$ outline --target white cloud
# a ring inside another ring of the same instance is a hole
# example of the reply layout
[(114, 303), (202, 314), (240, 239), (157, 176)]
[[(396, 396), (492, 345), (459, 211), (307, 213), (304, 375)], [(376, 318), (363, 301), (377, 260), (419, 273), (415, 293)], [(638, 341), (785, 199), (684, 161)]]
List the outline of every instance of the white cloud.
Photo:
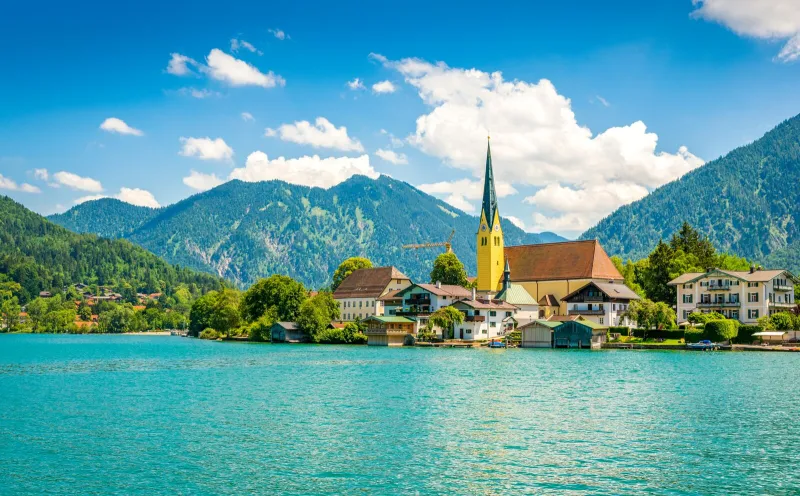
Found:
[(354, 79), (355, 80), (349, 81), (345, 84), (352, 90), (361, 90), (365, 89), (365, 86), (359, 77)]
[(233, 149), (221, 138), (212, 139), (209, 137), (199, 138), (187, 137), (181, 137), (180, 141), (183, 145), (179, 154), (188, 157), (195, 157), (204, 160), (216, 160), (231, 161), (234, 154)]
[(166, 72), (178, 76), (183, 76), (192, 74), (196, 74), (188, 67), (191, 66), (199, 67), (201, 65), (193, 59), (181, 54), (173, 53), (167, 67)]
[(240, 49), (244, 49), (249, 51), (256, 54), (260, 55), (264, 54), (253, 45), (247, 41), (234, 38), (230, 42), (230, 48), (231, 52), (236, 53)]
[(268, 32), (270, 32), (276, 38), (282, 41), (286, 39), (291, 39), (291, 37), (282, 30), (280, 29), (269, 29)]
[[(580, 190), (596, 187), (618, 192), (625, 185), (637, 185), (640, 191), (652, 189), (677, 178), (704, 163), (682, 146), (675, 153), (657, 152), (658, 137), (639, 121), (626, 126), (610, 128), (596, 134), (578, 123), (569, 99), (559, 94), (548, 79), (533, 83), (516, 80), (507, 82), (499, 72), (489, 73), (474, 69), (452, 68), (443, 63), (433, 64), (417, 59), (405, 59), (400, 61), (386, 61), (385, 65), (398, 71), (408, 84), (416, 88), (422, 100), (431, 110), (417, 119), (416, 130), (406, 141), (425, 153), (443, 160), (449, 166), (469, 171), (477, 180), (483, 180), (487, 135), (491, 127), (493, 162), (496, 180), (512, 184), (544, 187), (551, 185)], [(595, 213), (576, 213), (586, 224), (611, 212), (613, 201), (598, 205)], [(622, 201), (632, 197), (621, 195)]]
[(47, 169), (35, 169), (33, 172), (36, 179), (43, 181), (48, 181), (49, 179), (49, 173)]
[(64, 171), (54, 173), (52, 177), (56, 184), (62, 185), (74, 190), (92, 192), (97, 193), (103, 190), (102, 184), (98, 181), (92, 178), (80, 176), (76, 174)]
[(392, 82), (388, 80), (383, 81), (379, 82), (372, 85), (372, 89), (375, 93), (380, 94), (392, 93), (396, 91), (396, 86)]
[(131, 127), (120, 119), (111, 116), (101, 123), (100, 128), (104, 131), (126, 135), (142, 136), (144, 134), (141, 130)]
[(0, 173), (0, 189), (14, 191), (18, 191), (28, 193), (40, 193), (41, 191), (38, 187), (31, 185), (27, 183), (18, 184), (10, 178), (5, 177)]
[(261, 72), (256, 68), (243, 60), (238, 59), (215, 48), (211, 50), (206, 60), (208, 65), (204, 70), (209, 76), (215, 79), (226, 83), (232, 86), (246, 86), (250, 85), (268, 88), (285, 85), (285, 80), (280, 76), (276, 75), (271, 71), (265, 74)]
[(190, 175), (183, 178), (183, 183), (193, 189), (200, 191), (205, 191), (213, 188), (225, 182), (214, 174), (206, 174), (191, 170)]
[(391, 146), (394, 148), (399, 148), (403, 147), (405, 143), (394, 135), (384, 129), (380, 129), (380, 133), (388, 137), (390, 141)]
[(198, 99), (203, 99), (211, 97), (218, 97), (222, 95), (218, 92), (205, 89), (199, 89), (192, 87), (186, 87), (179, 90), (178, 89), (178, 93), (185, 96), (189, 96)]
[(234, 169), (229, 178), (252, 182), (272, 180), (282, 180), (290, 183), (316, 187), (329, 188), (345, 180), (354, 175), (364, 175), (374, 179), (380, 175), (370, 166), (368, 154), (353, 158), (347, 157), (339, 157), (321, 158), (317, 155), (288, 159), (281, 157), (272, 160), (264, 153), (260, 151), (255, 151), (248, 156), (245, 167)]
[(349, 137), (345, 126), (337, 128), (329, 121), (323, 117), (318, 117), (313, 126), (307, 121), (298, 121), (292, 124), (283, 124), (276, 130), (269, 128), (265, 130), (265, 136), (270, 137), (279, 136), (281, 140), (300, 144), (309, 145), (315, 148), (329, 148), (344, 151), (352, 151), (361, 152), (365, 150), (359, 140)]
[(599, 95), (596, 95), (596, 99), (604, 106), (606, 107), (610, 107), (611, 105), (606, 99)]
[[(122, 187), (118, 193), (110, 197), (133, 205), (154, 208), (159, 208), (160, 204), (156, 200), (154, 196), (149, 191), (137, 188), (130, 188)], [(73, 202), (76, 204), (80, 204), (89, 201), (99, 200), (105, 198), (110, 198), (106, 195), (99, 194), (97, 195), (91, 195), (80, 197)]]
[(388, 58), (380, 54), (372, 52), (368, 55), (368, 58), (379, 63), (384, 64), (388, 63)]
[(247, 112), (242, 112), (241, 114), (241, 118), (245, 121), (253, 121), (255, 120), (254, 116), (251, 113)]
[[(429, 194), (434, 195), (444, 196), (444, 201), (466, 212), (477, 212), (481, 200), (483, 195), (483, 180), (460, 179), (455, 181), (445, 181), (419, 185), (418, 189)], [(497, 180), (495, 184), (497, 197), (501, 198), (518, 193), (511, 184)]]
[(775, 41), (787, 41), (776, 59), (785, 62), (800, 60), (800, 2), (793, 0), (692, 0), (696, 10), (692, 11), (692, 16), (719, 23), (727, 27), (739, 35), (744, 36)]
[(385, 161), (397, 165), (408, 164), (407, 156), (402, 153), (398, 153), (393, 150), (382, 149), (378, 149), (375, 153), (376, 155)]
[(154, 208), (159, 208), (160, 204), (156, 200), (154, 196), (149, 191), (138, 188), (130, 188), (122, 187), (119, 192), (115, 197), (120, 200), (133, 205)]

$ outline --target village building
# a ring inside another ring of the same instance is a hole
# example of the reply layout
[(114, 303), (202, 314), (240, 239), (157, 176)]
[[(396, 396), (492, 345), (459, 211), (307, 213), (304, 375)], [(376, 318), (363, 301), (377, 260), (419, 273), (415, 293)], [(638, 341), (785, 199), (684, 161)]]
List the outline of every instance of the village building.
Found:
[[(553, 315), (567, 315), (567, 302), (561, 299), (594, 281), (612, 282), (624, 285), (624, 279), (597, 240), (591, 240), (515, 246), (505, 246), (503, 236), (494, 181), (490, 146), (487, 146), (486, 169), (482, 205), (476, 238), (477, 248), (477, 273), (476, 286), (481, 295), (492, 298), (503, 289), (505, 282), (523, 288), (538, 305), (538, 317), (547, 318)], [(508, 277), (504, 273), (504, 267), (510, 267)]]
[(563, 322), (543, 320), (535, 320), (530, 323), (517, 327), (521, 334), (521, 338), (520, 347), (525, 348), (553, 348), (553, 333), (554, 329), (561, 325)]
[(396, 268), (392, 266), (355, 270), (338, 286), (333, 295), (340, 307), (340, 320), (345, 321), (363, 320), (371, 316), (384, 315), (384, 305), (380, 298), (390, 292), (404, 289), (411, 285), (411, 280)]
[[(471, 298), (472, 291), (457, 285), (445, 285), (438, 282), (434, 284), (414, 284), (396, 293), (402, 300), (401, 308), (395, 309), (395, 314), (409, 318), (415, 321), (415, 328), (416, 332), (427, 325), (431, 314), (442, 308), (449, 306), (458, 300)], [(436, 334), (441, 335), (441, 329), (436, 328), (432, 329)]]
[(584, 319), (578, 319), (574, 320), (568, 320), (553, 328), (553, 346), (556, 348), (584, 348), (599, 349), (607, 340), (608, 326)]
[(295, 322), (277, 322), (270, 327), (271, 336), (271, 342), (279, 342), (294, 343), (303, 342), (307, 340), (305, 335), (299, 328)]
[(465, 314), (464, 322), (455, 326), (453, 330), (453, 338), (463, 340), (487, 340), (505, 335), (508, 329), (504, 322), (506, 318), (514, 316), (518, 308), (504, 301), (483, 299), (474, 296), (469, 299), (459, 300), (450, 306)]
[(403, 346), (408, 336), (416, 336), (415, 325), (414, 320), (401, 316), (369, 316), (365, 321), (367, 328), (366, 333), (368, 340), (367, 344), (370, 346)]
[(615, 326), (635, 327), (636, 323), (625, 315), (631, 301), (641, 299), (638, 295), (624, 284), (611, 282), (593, 281), (561, 299), (567, 303), (567, 315), (581, 315), (586, 319), (602, 325)]
[(797, 283), (797, 278), (787, 270), (768, 270), (752, 267), (749, 271), (731, 271), (715, 268), (702, 273), (694, 272), (685, 273), (667, 283), (677, 288), (677, 299), (676, 312), (679, 323), (686, 322), (690, 314), (695, 312), (704, 313), (717, 312), (723, 314), (726, 318), (735, 319), (745, 324), (755, 324), (759, 318), (790, 310), (795, 307), (794, 288)]

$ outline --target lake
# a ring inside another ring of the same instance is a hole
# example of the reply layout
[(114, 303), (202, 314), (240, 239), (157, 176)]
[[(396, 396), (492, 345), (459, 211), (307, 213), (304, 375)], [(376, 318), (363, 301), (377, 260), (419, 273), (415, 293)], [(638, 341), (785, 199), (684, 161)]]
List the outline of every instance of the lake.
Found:
[(797, 468), (800, 446), (800, 354), (712, 352), (375, 348), (347, 346), (224, 343), (166, 336), (63, 335), (0, 335), (0, 494), (393, 494), (501, 494), (524, 493), (595, 494), (797, 494), (800, 490)]

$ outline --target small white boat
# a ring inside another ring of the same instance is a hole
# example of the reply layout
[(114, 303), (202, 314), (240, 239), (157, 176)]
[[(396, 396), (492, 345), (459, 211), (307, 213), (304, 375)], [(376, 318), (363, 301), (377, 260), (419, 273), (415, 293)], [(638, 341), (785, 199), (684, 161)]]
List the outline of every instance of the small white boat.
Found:
[(708, 340), (702, 340), (696, 343), (687, 343), (686, 345), (687, 349), (696, 350), (703, 350), (703, 351), (719, 349), (719, 345)]

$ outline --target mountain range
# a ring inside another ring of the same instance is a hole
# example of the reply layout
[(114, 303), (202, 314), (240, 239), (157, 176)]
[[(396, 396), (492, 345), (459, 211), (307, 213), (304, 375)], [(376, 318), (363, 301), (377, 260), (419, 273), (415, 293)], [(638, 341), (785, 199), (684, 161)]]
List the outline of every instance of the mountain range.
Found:
[(125, 240), (104, 239), (92, 234), (77, 234), (51, 222), (5, 196), (0, 196), (0, 282), (10, 280), (21, 284), (21, 302), (28, 302), (42, 291), (59, 290), (68, 284), (79, 283), (120, 286), (127, 284), (137, 291), (170, 293), (178, 284), (186, 284), (194, 294), (222, 287), (223, 280), (215, 276), (171, 265), (144, 249)]
[[(234, 180), (161, 209), (132, 206), (113, 199), (102, 199), (83, 203), (62, 214), (51, 216), (51, 220), (73, 231), (94, 233), (102, 236), (126, 238), (170, 262), (219, 275), (243, 287), (274, 273), (289, 274), (310, 287), (319, 288), (330, 283), (332, 274), (341, 261), (351, 256), (367, 256), (376, 265), (394, 265), (413, 279), (427, 281), (434, 259), (443, 249), (402, 249), (403, 244), (445, 241), (455, 229), (452, 247), (471, 274), (475, 274), (475, 259), (477, 219), (403, 182), (384, 176), (375, 179), (354, 176), (330, 189), (312, 188), (275, 180), (253, 183)], [(525, 232), (506, 220), (503, 224), (506, 245), (561, 241), (565, 239), (552, 233), (533, 234)]]
[(800, 150), (800, 115), (782, 123), (754, 142), (737, 149), (688, 173), (679, 179), (660, 187), (644, 198), (618, 209), (582, 235), (581, 239), (598, 239), (609, 254), (635, 259), (646, 256), (661, 239), (668, 239), (685, 221), (707, 235), (717, 248), (775, 268), (787, 268), (797, 274), (800, 270)]

